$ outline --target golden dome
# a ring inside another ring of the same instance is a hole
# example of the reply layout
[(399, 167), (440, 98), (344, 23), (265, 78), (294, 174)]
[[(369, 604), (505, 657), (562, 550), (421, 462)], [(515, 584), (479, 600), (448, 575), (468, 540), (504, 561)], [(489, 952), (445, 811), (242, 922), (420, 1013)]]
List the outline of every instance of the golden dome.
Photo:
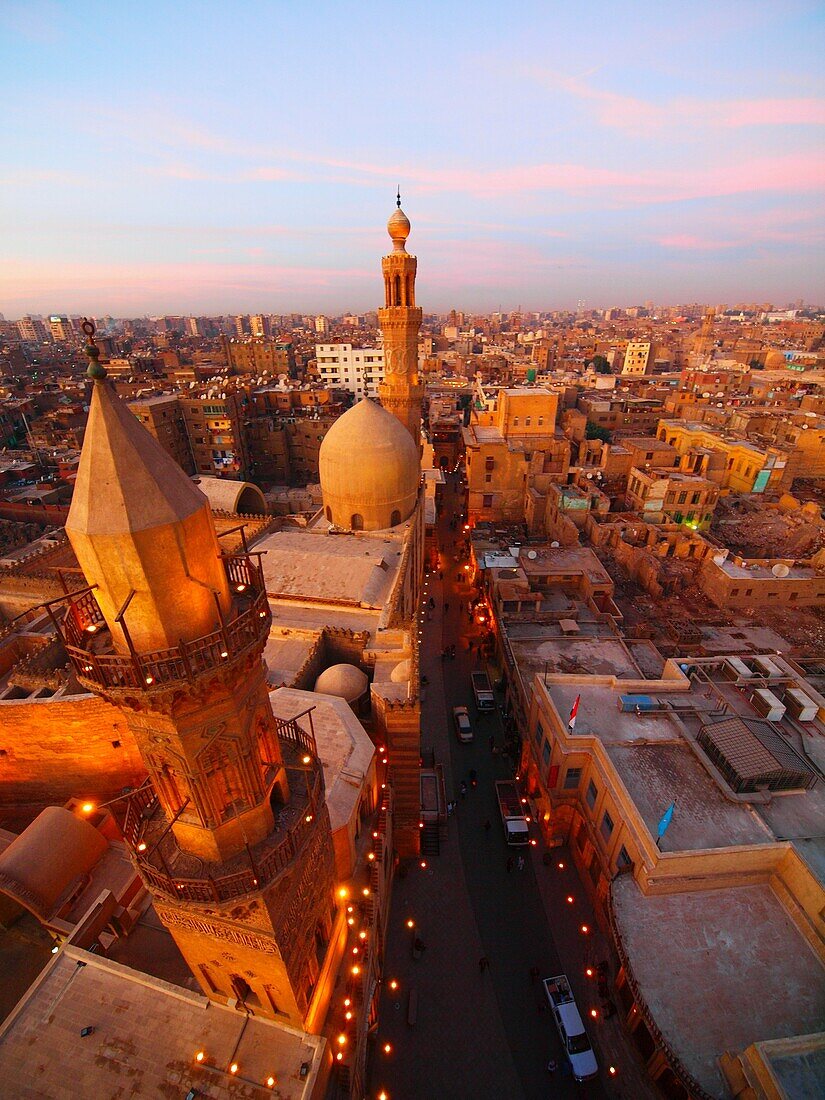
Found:
[(399, 205), (387, 221), (387, 230), (390, 237), (392, 239), (395, 250), (400, 251), (404, 250), (405, 243), (411, 231), (411, 225), (409, 220)]
[(365, 398), (339, 418), (332, 426), (322, 442), (319, 455), (319, 471), (325, 513), (328, 521), (339, 527), (370, 531), (394, 527), (408, 519), (416, 504), (420, 478), (420, 463), (418, 450), (410, 434), (397, 418), (376, 403)]

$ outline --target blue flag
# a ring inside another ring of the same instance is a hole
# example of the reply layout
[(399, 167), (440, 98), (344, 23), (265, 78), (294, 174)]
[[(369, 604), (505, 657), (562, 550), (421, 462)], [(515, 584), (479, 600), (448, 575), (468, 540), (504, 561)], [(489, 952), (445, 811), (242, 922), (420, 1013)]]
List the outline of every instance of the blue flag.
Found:
[(675, 799), (666, 810), (659, 822), (657, 832), (657, 836), (660, 840), (670, 825), (673, 817), (675, 806)]

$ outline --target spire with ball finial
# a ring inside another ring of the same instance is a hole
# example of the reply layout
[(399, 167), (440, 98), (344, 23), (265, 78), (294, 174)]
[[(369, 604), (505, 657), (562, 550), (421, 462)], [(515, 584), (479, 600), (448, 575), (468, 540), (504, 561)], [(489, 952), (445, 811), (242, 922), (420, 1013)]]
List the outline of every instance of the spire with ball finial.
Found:
[(82, 329), (88, 341), (85, 351), (89, 361), (89, 365), (87, 369), (87, 376), (97, 382), (102, 381), (107, 377), (107, 371), (99, 362), (100, 351), (94, 339), (96, 329), (93, 321), (84, 317), (82, 323)]
[(396, 209), (388, 220), (387, 229), (389, 235), (393, 242), (394, 250), (404, 252), (406, 239), (409, 235), (411, 228), (409, 220), (401, 208), (400, 185), (397, 190)]

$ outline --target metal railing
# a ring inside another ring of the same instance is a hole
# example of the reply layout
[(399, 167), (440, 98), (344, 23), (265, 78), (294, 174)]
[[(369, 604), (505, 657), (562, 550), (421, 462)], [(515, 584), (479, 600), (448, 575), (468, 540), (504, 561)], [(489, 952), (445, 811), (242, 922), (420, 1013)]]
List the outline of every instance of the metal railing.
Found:
[(190, 642), (180, 641), (176, 646), (139, 654), (132, 646), (130, 653), (99, 653), (94, 650), (94, 640), (107, 626), (91, 587), (69, 595), (60, 601), (68, 604), (62, 623), (58, 623), (66, 649), (78, 678), (94, 688), (111, 689), (121, 688), (146, 690), (192, 679), (237, 657), (250, 648), (260, 644), (268, 633), (271, 617), (261, 566), (248, 555), (230, 555), (222, 558), (231, 591), (249, 604), (231, 620), (223, 621), (217, 629)]

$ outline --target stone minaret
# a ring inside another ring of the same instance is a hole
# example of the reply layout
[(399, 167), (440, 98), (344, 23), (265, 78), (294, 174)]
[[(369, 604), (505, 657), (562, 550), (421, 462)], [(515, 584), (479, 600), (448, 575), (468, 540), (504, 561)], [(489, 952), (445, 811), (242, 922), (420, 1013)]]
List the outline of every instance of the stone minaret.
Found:
[(418, 335), (422, 318), (422, 310), (415, 306), (415, 281), (417, 266), (417, 259), (406, 252), (405, 244), (410, 232), (410, 221), (401, 210), (400, 191), (397, 198), (397, 208), (388, 221), (387, 228), (393, 243), (393, 251), (381, 259), (385, 288), (385, 307), (378, 310), (379, 322), (383, 335), (385, 366), (384, 382), (378, 387), (381, 404), (405, 425), (420, 451), (420, 427), (423, 390), (418, 378)]
[(73, 594), (61, 629), (79, 681), (121, 709), (148, 771), (148, 782), (128, 801), (124, 833), (159, 916), (169, 929), (206, 995), (216, 1000), (240, 1002), (251, 1011), (302, 1025), (318, 1015), (318, 981), (334, 919), (333, 847), (310, 713), (299, 722), (278, 723), (271, 709), (262, 655), (271, 619), (259, 560), (252, 553), (222, 553), (207, 499), (120, 401), (100, 367), (91, 324), (86, 322), (93, 393), (67, 531), (89, 588)]

